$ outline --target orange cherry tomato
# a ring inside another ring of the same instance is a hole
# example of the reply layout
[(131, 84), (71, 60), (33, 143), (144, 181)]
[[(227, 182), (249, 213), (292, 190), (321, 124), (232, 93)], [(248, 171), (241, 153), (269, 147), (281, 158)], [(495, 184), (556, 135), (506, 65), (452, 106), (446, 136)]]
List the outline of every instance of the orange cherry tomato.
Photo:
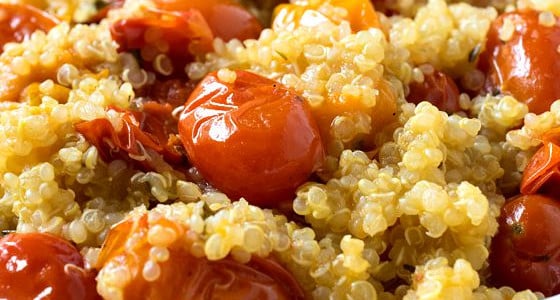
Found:
[(31, 36), (31, 34), (37, 30), (41, 30), (47, 32), (59, 23), (59, 20), (45, 12), (42, 11), (30, 5), (22, 4), (18, 4), (0, 3), (0, 13), (3, 17), (0, 20), (0, 48), (9, 42), (21, 42)]
[(536, 194), (532, 195), (524, 195), (511, 199), (503, 206), (499, 220), (499, 232), (492, 240), (489, 260), (492, 282), (498, 286), (506, 285), (518, 290), (530, 289), (541, 292), (548, 296), (560, 293), (560, 228), (557, 223), (560, 218), (560, 202), (556, 199), (541, 195)]
[(454, 81), (449, 75), (437, 70), (434, 70), (429, 73), (424, 73), (424, 81), (421, 83), (413, 81), (409, 85), (410, 92), (407, 98), (408, 101), (417, 104), (423, 101), (427, 101), (439, 108), (437, 109), (451, 113), (457, 112), (461, 110), (459, 103), (459, 90)]
[(74, 299), (78, 300), (93, 299), (101, 299), (96, 291), (95, 275), (84, 269), (83, 258), (75, 247), (65, 240), (51, 234), (39, 233), (13, 233), (0, 239), (0, 298), (5, 299)]
[[(503, 14), (494, 21), (488, 33), (486, 48), (480, 59), (480, 68), (487, 72), (487, 90), (492, 91), (497, 89), (504, 93), (513, 95), (518, 100), (527, 103), (530, 112), (539, 113), (549, 110), (551, 103), (560, 98), (560, 86), (557, 81), (558, 74), (560, 74), (560, 18), (551, 26), (540, 25), (539, 20), (540, 12), (528, 10), (526, 11), (517, 11)], [(511, 23), (514, 29), (511, 37), (506, 41), (500, 41), (500, 30), (505, 23)]]
[(560, 192), (557, 191), (557, 187), (560, 182), (560, 127), (556, 127), (546, 132), (539, 138), (543, 142), (543, 146), (532, 156), (523, 173), (523, 176), (520, 187), (520, 192), (523, 194), (527, 194), (542, 193), (560, 196)]
[(191, 162), (209, 183), (227, 194), (234, 199), (244, 197), (253, 204), (270, 207), (293, 200), (295, 189), (301, 184), (321, 165), (324, 155), (320, 134), (307, 103), (293, 91), (274, 81), (246, 71), (236, 71), (236, 80), (232, 83), (221, 81), (215, 71), (204, 78), (187, 101), (179, 122), (179, 134)]
[(109, 161), (117, 157), (129, 161), (132, 160), (144, 169), (149, 170), (164, 171), (157, 165), (161, 164), (154, 155), (159, 153), (170, 165), (183, 165), (185, 157), (179, 140), (176, 136), (177, 130), (177, 123), (172, 116), (173, 107), (169, 104), (163, 104), (153, 101), (148, 101), (143, 103), (141, 111), (125, 110), (113, 107), (108, 108), (122, 113), (122, 125), (118, 131), (108, 119), (102, 118), (75, 124), (75, 129), (80, 133), (92, 144), (98, 149), (103, 160)]
[[(102, 296), (113, 289), (117, 289), (123, 299), (192, 300), (214, 299), (249, 300), (273, 300), (303, 299), (303, 292), (292, 275), (273, 259), (254, 256), (246, 265), (229, 258), (213, 261), (203, 258), (194, 257), (190, 252), (192, 240), (187, 233), (188, 229), (183, 226), (163, 217), (152, 221), (145, 213), (127, 219), (113, 227), (109, 233), (98, 259), (100, 270), (98, 279), (98, 289)], [(166, 245), (155, 248), (150, 242), (150, 234), (156, 227), (167, 235)], [(115, 285), (113, 271), (122, 267), (126, 268), (127, 274), (125, 281), (121, 280)], [(155, 263), (157, 272), (145, 271), (146, 265)]]

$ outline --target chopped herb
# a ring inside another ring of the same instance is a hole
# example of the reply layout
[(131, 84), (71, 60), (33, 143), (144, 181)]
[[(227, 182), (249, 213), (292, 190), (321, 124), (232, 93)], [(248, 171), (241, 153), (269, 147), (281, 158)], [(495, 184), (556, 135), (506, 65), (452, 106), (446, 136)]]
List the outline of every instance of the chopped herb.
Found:
[(282, 58), (285, 60), (287, 60), (287, 56), (284, 54), (276, 50), (275, 49), (276, 54), (277, 54)]
[(477, 44), (470, 52), (468, 58), (469, 63), (471, 63), (475, 61), (478, 57), (480, 53), (481, 49), (481, 44)]

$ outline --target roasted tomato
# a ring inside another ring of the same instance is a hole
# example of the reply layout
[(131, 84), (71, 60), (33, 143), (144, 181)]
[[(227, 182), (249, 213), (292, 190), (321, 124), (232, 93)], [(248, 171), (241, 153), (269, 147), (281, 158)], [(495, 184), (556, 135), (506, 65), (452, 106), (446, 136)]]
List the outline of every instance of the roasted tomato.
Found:
[(193, 241), (188, 232), (188, 228), (162, 217), (158, 219), (143, 213), (134, 216), (120, 223), (111, 229), (99, 256), (98, 262), (101, 269), (98, 276), (98, 290), (104, 298), (141, 299), (175, 299), (179, 300), (228, 299), (262, 300), (303, 299), (303, 293), (293, 276), (278, 263), (271, 258), (262, 258), (254, 256), (246, 265), (229, 258), (214, 261), (194, 256), (189, 252)]
[(236, 71), (234, 81), (230, 83), (221, 80), (216, 72), (207, 75), (198, 86), (187, 101), (179, 122), (179, 134), (191, 162), (209, 183), (227, 194), (233, 199), (244, 197), (253, 204), (270, 207), (294, 198), (295, 189), (301, 184), (322, 164), (324, 153), (318, 128), (305, 101), (293, 91), (274, 81), (246, 71)]
[(225, 0), (193, 1), (160, 0), (156, 1), (157, 8), (147, 8), (142, 17), (123, 19), (117, 21), (111, 25), (111, 33), (113, 38), (119, 45), (121, 51), (140, 50), (140, 54), (143, 60), (152, 64), (151, 67), (160, 74), (169, 75), (183, 73), (185, 64), (191, 61), (196, 57), (211, 51), (214, 37), (219, 37), (227, 41), (234, 38), (240, 39), (257, 38), (262, 28), (257, 19), (242, 7), (230, 1)]
[(417, 104), (423, 101), (428, 101), (443, 111), (450, 113), (461, 111), (459, 104), (459, 90), (454, 81), (450, 76), (429, 66), (425, 69), (428, 71), (423, 71), (424, 75), (424, 80), (422, 83), (412, 82), (409, 85), (410, 92), (407, 98), (408, 101)]
[(101, 299), (96, 292), (95, 274), (84, 269), (83, 258), (75, 247), (68, 242), (54, 235), (41, 233), (14, 233), (0, 239), (0, 298), (5, 299)]
[(480, 66), (482, 70), (487, 72), (487, 79), (486, 88), (488, 92), (500, 91), (506, 94), (510, 94), (520, 101), (527, 103), (530, 112), (539, 113), (549, 110), (551, 103), (560, 98), (560, 86), (557, 81), (560, 70), (560, 19), (553, 19), (551, 24), (544, 25), (539, 23), (539, 16), (540, 12), (528, 10), (505, 13), (495, 20), (489, 31), (485, 50), (480, 59)]
[(510, 200), (503, 206), (499, 220), (499, 232), (492, 240), (489, 260), (493, 283), (499, 286), (506, 285), (518, 290), (529, 289), (542, 292), (548, 296), (560, 293), (560, 228), (557, 223), (560, 218), (560, 204), (558, 200), (541, 195), (536, 194), (520, 196)]
[(524, 170), (522, 181), (520, 186), (520, 190), (522, 194), (544, 193), (553, 195), (560, 196), (557, 187), (560, 182), (560, 127), (558, 127), (545, 132), (540, 138), (544, 145), (534, 154)]
[(3, 15), (0, 19), (0, 47), (2, 47), (9, 42), (21, 42), (31, 36), (31, 34), (37, 30), (41, 30), (47, 32), (60, 22), (55, 17), (32, 6), (24, 4), (18, 4), (0, 3), (0, 15)]
[(180, 141), (176, 136), (177, 123), (172, 116), (172, 106), (168, 104), (163, 104), (153, 101), (149, 101), (142, 104), (142, 111), (125, 110), (117, 108), (109, 108), (122, 114), (120, 126), (117, 130), (108, 119), (102, 118), (75, 124), (75, 129), (80, 133), (92, 144), (98, 149), (103, 160), (108, 161), (116, 157), (128, 160), (132, 159), (143, 168), (147, 170), (165, 171), (158, 155), (171, 165), (182, 165), (184, 157)]

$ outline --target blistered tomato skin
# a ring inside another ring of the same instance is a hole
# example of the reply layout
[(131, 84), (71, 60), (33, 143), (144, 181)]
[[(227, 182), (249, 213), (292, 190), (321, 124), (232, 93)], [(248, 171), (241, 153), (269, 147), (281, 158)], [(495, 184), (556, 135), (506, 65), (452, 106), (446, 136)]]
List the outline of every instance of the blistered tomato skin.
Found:
[[(495, 20), (488, 33), (486, 48), (480, 59), (480, 67), (487, 72), (487, 91), (499, 90), (505, 94), (510, 94), (520, 101), (527, 103), (530, 111), (534, 113), (541, 113), (549, 110), (551, 103), (560, 98), (560, 86), (558, 82), (558, 74), (560, 74), (560, 19), (557, 18), (555, 22), (549, 26), (539, 24), (539, 16), (540, 12), (530, 10), (505, 13)], [(509, 25), (503, 25), (510, 22), (513, 27), (513, 33), (510, 38), (507, 33)], [(508, 39), (503, 41), (499, 37)]]
[(244, 196), (251, 204), (268, 207), (278, 206), (279, 202), (292, 201), (296, 188), (306, 180), (322, 164), (324, 153), (318, 128), (305, 101), (291, 90), (274, 81), (246, 71), (236, 71), (237, 78), (233, 84), (219, 80), (216, 73), (211, 73), (200, 83), (186, 103), (179, 122), (179, 133), (190, 160), (208, 182), (234, 199)]
[(41, 233), (16, 233), (3, 237), (0, 241), (0, 298), (5, 299), (74, 299), (78, 300), (93, 299), (100, 299), (95, 288), (95, 275), (83, 269), (83, 258), (75, 247), (66, 241), (53, 235)]
[(541, 195), (536, 194), (532, 195), (524, 195), (510, 200), (503, 206), (499, 220), (499, 232), (492, 240), (489, 260), (493, 283), (497, 286), (507, 285), (517, 290), (529, 289), (541, 292), (548, 296), (560, 293), (560, 228), (558, 224), (560, 217), (560, 202), (556, 199)]
[(410, 83), (409, 87), (410, 91), (407, 97), (407, 101), (418, 104), (423, 101), (427, 101), (439, 108), (437, 109), (451, 113), (457, 112), (461, 110), (459, 103), (459, 90), (453, 79), (449, 75), (437, 70), (433, 70), (433, 72), (424, 75), (424, 80), (422, 83), (414, 82)]

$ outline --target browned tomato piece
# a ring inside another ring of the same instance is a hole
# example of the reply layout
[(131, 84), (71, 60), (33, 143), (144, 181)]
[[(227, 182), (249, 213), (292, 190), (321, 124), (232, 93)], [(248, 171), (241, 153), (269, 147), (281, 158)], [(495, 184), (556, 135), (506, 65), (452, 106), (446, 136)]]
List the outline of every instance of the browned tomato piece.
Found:
[(324, 152), (319, 131), (307, 103), (296, 93), (277, 82), (247, 71), (236, 71), (234, 82), (223, 82), (216, 72), (208, 74), (200, 83), (187, 101), (179, 122), (179, 133), (190, 160), (208, 182), (234, 199), (245, 197), (251, 204), (271, 207), (293, 200), (296, 188), (305, 181), (323, 162)]
[(9, 42), (21, 42), (31, 36), (31, 34), (37, 30), (41, 30), (47, 32), (59, 23), (58, 19), (30, 5), (22, 4), (18, 4), (0, 3), (0, 48)]
[(410, 93), (407, 97), (407, 101), (418, 104), (423, 101), (427, 101), (439, 108), (437, 109), (451, 113), (457, 112), (461, 110), (459, 103), (459, 90), (454, 81), (449, 75), (437, 70), (430, 66), (426, 68), (430, 72), (424, 72), (424, 81), (420, 83), (414, 81), (409, 84)]
[(123, 113), (119, 130), (115, 129), (109, 120), (102, 118), (75, 124), (75, 129), (80, 133), (92, 144), (98, 149), (101, 156), (106, 162), (116, 157), (128, 160), (132, 159), (143, 168), (149, 170), (159, 170), (155, 164), (153, 154), (150, 150), (161, 155), (171, 165), (181, 165), (185, 163), (179, 139), (175, 137), (177, 123), (171, 114), (173, 107), (169, 104), (163, 104), (153, 101), (143, 102), (142, 111), (122, 110), (114, 107), (110, 109)]
[(558, 74), (560, 74), (560, 19), (556, 18), (549, 27), (539, 23), (539, 12), (531, 10), (504, 13), (494, 21), (489, 31), (485, 51), (481, 56), (479, 63), (480, 68), (487, 73), (487, 79), (486, 88), (488, 92), (500, 91), (506, 94), (510, 94), (520, 101), (527, 103), (530, 111), (534, 113), (540, 113), (549, 110), (551, 103), (560, 98), (560, 86), (558, 82)]
[(489, 257), (492, 282), (498, 286), (506, 285), (518, 290), (530, 289), (534, 291), (539, 291), (548, 296), (560, 293), (560, 228), (557, 223), (560, 218), (560, 202), (556, 199), (541, 195), (536, 194), (532, 195), (523, 195), (510, 200), (503, 206), (499, 220), (499, 230), (497, 235), (493, 238)]
[[(246, 265), (229, 258), (212, 261), (205, 258), (195, 257), (189, 252), (193, 241), (188, 238), (187, 228), (163, 217), (152, 221), (147, 214), (134, 216), (120, 223), (111, 229), (101, 251), (98, 262), (101, 269), (97, 278), (99, 291), (104, 298), (119, 292), (123, 299), (192, 300), (214, 299), (249, 300), (273, 300), (303, 299), (303, 292), (292, 275), (273, 259), (254, 256)], [(124, 273), (118, 268), (125, 268), (126, 274), (121, 278), (116, 278), (115, 275)], [(157, 235), (157, 231), (164, 234)]]
[(84, 262), (82, 256), (73, 245), (59, 237), (44, 233), (14, 233), (0, 239), (0, 298), (5, 299), (63, 299), (76, 300), (101, 299), (96, 291), (95, 275), (91, 272), (84, 269)]

